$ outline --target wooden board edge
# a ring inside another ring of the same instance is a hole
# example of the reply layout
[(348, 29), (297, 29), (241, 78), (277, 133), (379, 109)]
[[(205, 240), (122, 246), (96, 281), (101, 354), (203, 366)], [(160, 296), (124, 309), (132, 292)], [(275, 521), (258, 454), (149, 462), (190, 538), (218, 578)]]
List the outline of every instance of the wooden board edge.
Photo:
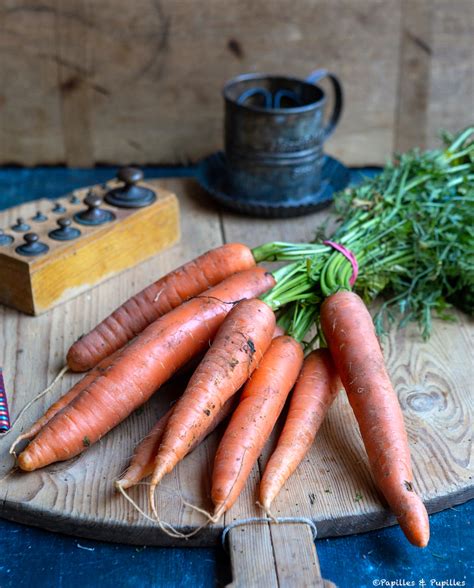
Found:
[[(17, 503), (9, 502), (7, 495), (0, 506), (0, 518), (15, 522), (45, 529), (49, 531), (87, 539), (134, 545), (145, 545), (161, 547), (177, 546), (188, 547), (212, 547), (220, 543), (224, 525), (213, 525), (205, 528), (199, 533), (188, 539), (178, 539), (170, 537), (157, 528), (150, 526), (144, 526), (140, 529), (133, 527), (134, 534), (130, 534), (130, 527), (124, 524), (109, 524), (104, 520), (100, 524), (85, 517), (74, 519), (30, 506), (24, 502), (20, 511)], [(315, 521), (319, 539), (338, 537), (362, 533), (396, 525), (395, 517), (387, 510), (346, 517), (339, 517), (329, 521)], [(474, 498), (474, 485), (441, 497), (436, 497), (424, 502), (430, 515), (462, 504)], [(178, 529), (185, 533), (194, 530), (189, 526)], [(127, 540), (123, 541), (124, 536)]]

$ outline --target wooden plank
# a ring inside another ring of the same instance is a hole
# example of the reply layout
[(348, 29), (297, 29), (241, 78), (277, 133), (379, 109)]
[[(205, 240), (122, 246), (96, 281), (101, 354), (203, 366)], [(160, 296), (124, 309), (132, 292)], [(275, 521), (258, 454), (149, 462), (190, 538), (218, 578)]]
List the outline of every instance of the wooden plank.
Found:
[(474, 86), (474, 46), (472, 42), (474, 35), (474, 4), (468, 0), (459, 0), (455, 3), (442, 0), (404, 0), (402, 4), (402, 40), (399, 75), (396, 149), (402, 151), (415, 147), (430, 148), (439, 145), (439, 130), (446, 130), (455, 133), (469, 125), (472, 121)]
[[(352, 0), (301, 0), (297, 6), (288, 0), (265, 2), (230, 0), (224, 7), (219, 0), (201, 2), (197, 11), (193, 0), (151, 0), (94, 2), (79, 0), (43, 3), (40, 7), (13, 0), (0, 12), (0, 16), (16, 34), (9, 37), (0, 61), (15, 59), (15, 69), (2, 64), (4, 105), (0, 113), (8, 126), (0, 135), (0, 142), (4, 147), (0, 160), (28, 164), (62, 162), (78, 166), (107, 162), (116, 163), (178, 162), (196, 160), (222, 146), (223, 101), (220, 93), (225, 80), (249, 70), (306, 77), (314, 68), (326, 67), (341, 77), (346, 91), (346, 106), (341, 124), (328, 145), (328, 151), (352, 164), (381, 163), (392, 151), (397, 91), (400, 15), (400, 0), (390, 0), (390, 10), (383, 0), (356, 2)], [(46, 111), (55, 124), (37, 128)], [(26, 43), (29, 54), (28, 62), (17, 56), (22, 54)], [(38, 68), (47, 68), (48, 78), (38, 76)], [(47, 47), (35, 51), (39, 39)]]
[(457, 132), (472, 124), (474, 107), (474, 3), (469, 0), (458, 0), (454, 2), (447, 2), (443, 0), (434, 0), (430, 5), (432, 17), (432, 63), (430, 79), (430, 98), (427, 110), (427, 142), (429, 146), (437, 144), (439, 131), (443, 129), (452, 132)]
[(63, 141), (55, 46), (55, 0), (45, 0), (40, 4), (34, 5), (18, 1), (2, 3), (0, 7), (0, 77), (2, 84), (0, 91), (0, 160), (2, 164), (15, 163), (30, 166), (40, 162), (51, 164), (65, 162), (65, 153)]
[[(269, 239), (306, 239), (329, 213), (321, 212), (299, 219), (271, 221), (244, 218), (228, 213), (221, 216), (208, 202), (190, 180), (171, 180), (157, 184), (174, 191), (179, 196), (183, 222), (183, 238), (180, 244), (42, 316), (28, 317), (2, 307), (0, 311), (0, 364), (3, 368), (12, 417), (52, 379), (62, 365), (69, 345), (130, 295), (172, 268), (223, 241), (223, 231), (227, 241), (240, 240), (253, 245)], [(435, 321), (433, 337), (423, 344), (415, 327), (391, 332), (384, 344), (385, 357), (405, 416), (413, 459), (415, 484), (430, 513), (455, 505), (473, 497), (471, 428), (472, 414), (471, 390), (474, 374), (472, 356), (473, 324), (459, 313), (457, 323)], [(133, 510), (113, 489), (113, 481), (124, 468), (135, 445), (183, 389), (184, 382), (173, 381), (136, 413), (78, 458), (28, 474), (15, 473), (0, 483), (0, 514), (4, 517), (76, 535), (128, 543), (166, 545), (177, 544)], [(374, 486), (356, 422), (345, 396), (341, 394), (330, 411), (310, 453), (285, 486), (272, 507), (277, 517), (307, 517), (316, 523), (319, 537), (356, 533), (395, 523)], [(157, 494), (159, 511), (165, 519), (186, 532), (206, 522), (204, 517), (186, 505), (185, 501), (210, 511), (210, 480), (213, 459), (219, 435), (214, 434), (164, 479)], [(260, 473), (271, 449), (275, 434), (265, 450), (239, 500), (219, 524), (206, 526), (185, 545), (210, 545), (218, 541), (224, 526), (243, 518), (263, 516), (255, 504)], [(68, 375), (54, 392), (34, 405), (17, 431), (24, 429), (57, 397), (67, 389), (78, 376)], [(0, 439), (0, 477), (6, 474), (13, 462), (7, 453), (13, 434)], [(129, 493), (145, 509), (147, 486), (140, 486)]]
[(278, 578), (273, 550), (269, 525), (250, 525), (233, 528), (229, 533), (229, 548), (233, 581), (229, 586), (233, 588), (256, 588), (260, 586), (271, 588), (278, 588)]
[(262, 586), (266, 588), (290, 588), (296, 586), (300, 588), (335, 588), (334, 584), (322, 578), (317, 554), (310, 527), (301, 523), (264, 523), (251, 522), (229, 529), (228, 536), (233, 581), (228, 587), (237, 588), (258, 588)]
[(405, 151), (414, 147), (426, 148), (427, 138), (427, 126), (428, 106), (430, 98), (430, 79), (433, 55), (432, 23), (433, 13), (431, 0), (402, 0), (402, 21), (400, 59), (396, 137), (396, 149), (400, 152)]
[(91, 77), (91, 54), (93, 49), (90, 45), (90, 28), (89, 3), (85, 0), (75, 0), (72, 11), (70, 0), (57, 0), (54, 16), (55, 20), (56, 54), (59, 91), (61, 104), (62, 126), (66, 157), (66, 164), (78, 167), (90, 167), (94, 165), (95, 159), (92, 138), (92, 122), (93, 110), (91, 101), (93, 90), (87, 80)]
[(282, 523), (270, 525), (271, 535), (278, 578), (280, 588), (290, 588), (294, 586), (305, 588), (336, 588), (333, 583), (322, 578), (319, 561), (311, 531), (309, 526), (299, 523)]

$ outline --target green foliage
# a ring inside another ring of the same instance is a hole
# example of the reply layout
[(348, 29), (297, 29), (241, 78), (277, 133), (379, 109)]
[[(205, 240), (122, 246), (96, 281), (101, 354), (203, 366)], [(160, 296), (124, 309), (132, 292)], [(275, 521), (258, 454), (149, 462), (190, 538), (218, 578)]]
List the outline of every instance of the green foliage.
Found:
[[(335, 196), (336, 211), (342, 218), (341, 224), (331, 238), (353, 252), (358, 260), (359, 272), (354, 288), (368, 303), (380, 294), (386, 298), (374, 319), (379, 333), (383, 333), (388, 325), (397, 318), (402, 326), (409, 321), (418, 321), (425, 338), (429, 336), (433, 314), (442, 318), (450, 318), (449, 309), (452, 302), (472, 314), (474, 309), (474, 129), (469, 128), (455, 137), (443, 136), (451, 141), (443, 149), (423, 152), (417, 149), (400, 155), (377, 176)], [(351, 265), (343, 255), (320, 242), (306, 244), (272, 243), (255, 249), (261, 260), (293, 260), (292, 264), (276, 271), (277, 285), (264, 299), (276, 308), (285, 307), (284, 313), (291, 332), (293, 322), (288, 317), (298, 317), (296, 332), (301, 339), (304, 325), (318, 319), (315, 310), (325, 297), (340, 289), (350, 289)]]

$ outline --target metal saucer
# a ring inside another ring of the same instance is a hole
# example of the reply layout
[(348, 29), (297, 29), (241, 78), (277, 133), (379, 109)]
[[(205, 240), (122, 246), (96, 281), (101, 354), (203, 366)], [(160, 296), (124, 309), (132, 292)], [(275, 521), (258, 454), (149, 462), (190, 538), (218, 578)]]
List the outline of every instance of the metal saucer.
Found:
[(201, 187), (209, 193), (216, 202), (228, 208), (244, 214), (268, 218), (285, 218), (303, 215), (322, 209), (331, 203), (334, 193), (343, 189), (347, 186), (350, 180), (350, 170), (339, 161), (327, 155), (324, 158), (321, 175), (321, 182), (315, 191), (297, 200), (267, 201), (241, 197), (230, 194), (226, 188), (228, 176), (225, 156), (223, 152), (219, 151), (204, 159), (198, 164), (196, 178)]

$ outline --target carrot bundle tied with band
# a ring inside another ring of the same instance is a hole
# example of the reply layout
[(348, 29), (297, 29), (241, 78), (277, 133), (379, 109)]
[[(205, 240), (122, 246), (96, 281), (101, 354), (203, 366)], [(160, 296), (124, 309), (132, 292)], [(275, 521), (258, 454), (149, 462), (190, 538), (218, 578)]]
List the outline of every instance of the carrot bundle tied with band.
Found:
[(88, 333), (82, 337), (71, 346), (67, 355), (67, 364), (72, 371), (86, 371), (124, 345), (145, 329), (149, 324), (187, 300), (198, 295), (233, 274), (255, 266), (255, 261), (250, 249), (241, 243), (230, 243), (209, 251), (173, 271), (150, 285), (129, 299)]
[(429, 540), (429, 523), (426, 508), (414, 489), (410, 453), (401, 408), (387, 372), (383, 356), (375, 331), (372, 319), (364, 303), (357, 294), (347, 291), (339, 291), (328, 297), (321, 306), (321, 325), (334, 361), (358, 423), (375, 482), (387, 501), (409, 541), (420, 548), (426, 546)]
[(257, 296), (269, 289), (274, 283), (273, 276), (261, 268), (253, 268), (231, 276), (199, 297), (189, 300), (151, 324), (133, 341), (119, 353), (115, 361), (68, 405), (51, 419), (19, 456), (18, 461), (20, 468), (28, 471), (36, 469), (57, 461), (65, 460), (80, 453), (87, 447), (98, 440), (140, 406), (181, 367), (194, 356), (203, 351), (214, 337), (220, 325), (238, 300)]

